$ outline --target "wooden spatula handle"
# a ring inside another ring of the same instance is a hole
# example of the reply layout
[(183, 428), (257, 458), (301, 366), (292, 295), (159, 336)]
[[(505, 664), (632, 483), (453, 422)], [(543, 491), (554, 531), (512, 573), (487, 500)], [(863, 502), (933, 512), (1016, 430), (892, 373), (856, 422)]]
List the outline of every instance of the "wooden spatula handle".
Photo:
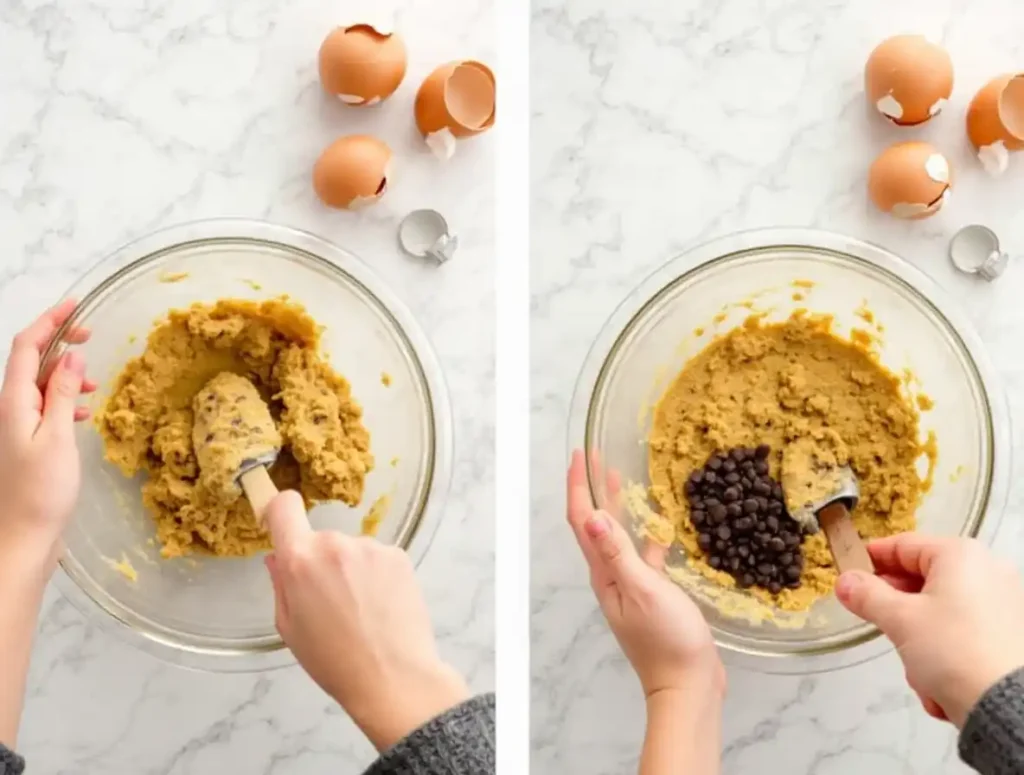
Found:
[(247, 471), (239, 477), (239, 482), (250, 503), (258, 522), (262, 524), (264, 520), (264, 513), (268, 504), (279, 492), (276, 486), (271, 479), (265, 466), (259, 465)]
[(823, 508), (818, 514), (819, 523), (827, 538), (840, 573), (852, 570), (861, 570), (873, 574), (875, 570), (865, 545), (853, 523), (851, 516), (845, 504), (838, 501)]

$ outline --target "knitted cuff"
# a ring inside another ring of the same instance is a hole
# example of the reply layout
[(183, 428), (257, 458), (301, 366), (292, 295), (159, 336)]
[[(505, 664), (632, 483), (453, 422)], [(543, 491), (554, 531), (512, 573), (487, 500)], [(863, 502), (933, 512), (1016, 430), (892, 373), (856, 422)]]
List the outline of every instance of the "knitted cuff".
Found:
[(1, 744), (0, 745), (0, 775), (20, 775), (24, 772), (25, 766), (24, 759)]
[(1024, 771), (1024, 668), (1004, 677), (985, 693), (969, 714), (959, 737), (959, 753), (964, 762), (983, 775), (1017, 775)]
[(464, 775), (468, 773), (494, 773), (495, 765), (495, 696), (491, 693), (472, 698), (439, 716), (418, 729), (383, 754), (364, 775)]

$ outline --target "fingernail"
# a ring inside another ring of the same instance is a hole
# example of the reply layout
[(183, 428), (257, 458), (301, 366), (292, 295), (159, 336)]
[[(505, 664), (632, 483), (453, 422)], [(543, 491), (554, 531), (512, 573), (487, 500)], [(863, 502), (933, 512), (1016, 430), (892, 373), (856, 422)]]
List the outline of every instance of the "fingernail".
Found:
[(80, 354), (74, 351), (69, 351), (66, 356), (65, 361), (65, 368), (70, 371), (77, 374), (84, 374), (85, 368), (85, 360)]
[(599, 538), (605, 535), (609, 532), (610, 527), (605, 516), (598, 514), (594, 514), (589, 517), (585, 524), (585, 529), (588, 535), (592, 538)]

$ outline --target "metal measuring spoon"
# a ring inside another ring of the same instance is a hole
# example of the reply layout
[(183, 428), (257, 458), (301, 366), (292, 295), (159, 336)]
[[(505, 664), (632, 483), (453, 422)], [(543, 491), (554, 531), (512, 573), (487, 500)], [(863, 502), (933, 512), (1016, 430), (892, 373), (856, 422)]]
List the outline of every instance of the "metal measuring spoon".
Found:
[(956, 269), (962, 273), (976, 275), (987, 281), (991, 282), (1003, 274), (1009, 262), (1009, 255), (1002, 251), (997, 235), (990, 228), (977, 224), (962, 227), (950, 240), (948, 251), (950, 259)]
[(447, 222), (440, 213), (429, 209), (421, 209), (409, 213), (400, 223), (398, 231), (398, 240), (401, 247), (406, 253), (414, 257), (424, 259), (429, 258), (441, 265), (451, 259), (459, 245), (458, 237), (450, 232)]

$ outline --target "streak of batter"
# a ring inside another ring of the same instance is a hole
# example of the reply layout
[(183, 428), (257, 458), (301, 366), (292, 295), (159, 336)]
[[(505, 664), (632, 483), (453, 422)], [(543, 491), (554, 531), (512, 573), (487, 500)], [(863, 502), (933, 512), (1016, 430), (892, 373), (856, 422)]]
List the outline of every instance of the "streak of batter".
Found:
[(96, 421), (109, 459), (129, 478), (143, 471), (148, 476), (142, 487), (143, 502), (154, 519), (163, 557), (176, 557), (197, 552), (239, 557), (270, 548), (269, 535), (259, 526), (245, 497), (230, 499), (201, 477), (192, 441), (194, 421), (193, 399), (210, 379), (225, 371), (249, 379), (269, 406), (281, 439), (282, 451), (270, 474), (279, 488), (298, 488), (309, 505), (322, 500), (339, 500), (353, 507), (361, 502), (366, 476), (373, 467), (369, 433), (362, 423), (362, 411), (345, 380), (319, 355), (320, 328), (299, 304), (282, 299), (257, 302), (227, 299), (172, 311), (151, 330), (144, 353), (126, 364)]
[[(686, 364), (658, 403), (649, 440), (649, 469), (652, 496), (675, 529), (675, 533), (697, 571), (725, 587), (736, 586), (732, 576), (709, 567), (698, 545), (683, 489), (686, 478), (716, 451), (767, 444), (772, 448), (771, 473), (779, 479), (782, 457), (787, 447), (834, 438), (860, 481), (861, 499), (852, 517), (865, 540), (915, 529), (915, 509), (926, 486), (917, 473), (916, 462), (923, 454), (934, 460), (935, 445), (918, 441), (918, 409), (901, 394), (901, 380), (878, 363), (863, 343), (841, 340), (831, 333), (831, 318), (798, 312), (783, 323), (767, 324), (754, 315), (743, 325), (715, 340)], [(752, 589), (752, 594), (784, 610), (802, 611), (832, 590), (838, 575), (823, 533), (804, 539), (805, 564), (799, 589), (785, 589), (773, 598), (766, 590)]]

